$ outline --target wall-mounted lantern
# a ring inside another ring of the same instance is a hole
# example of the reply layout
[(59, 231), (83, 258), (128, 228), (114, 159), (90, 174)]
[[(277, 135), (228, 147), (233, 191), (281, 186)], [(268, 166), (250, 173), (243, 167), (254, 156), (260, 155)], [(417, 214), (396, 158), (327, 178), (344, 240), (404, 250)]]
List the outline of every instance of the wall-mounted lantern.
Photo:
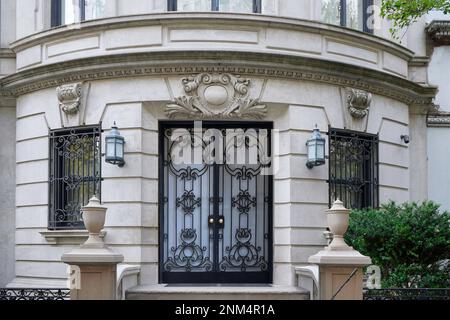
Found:
[(401, 135), (401, 139), (405, 144), (409, 144), (410, 142), (410, 137), (407, 135)]
[(308, 140), (306, 144), (307, 146), (308, 158), (306, 166), (310, 169), (316, 166), (319, 166), (325, 164), (325, 139), (321, 136), (320, 131), (317, 126), (313, 131), (312, 137)]
[(109, 134), (105, 137), (106, 145), (106, 157), (105, 162), (122, 167), (125, 165), (124, 156), (124, 150), (125, 140), (123, 136), (121, 136), (117, 126), (115, 122)]

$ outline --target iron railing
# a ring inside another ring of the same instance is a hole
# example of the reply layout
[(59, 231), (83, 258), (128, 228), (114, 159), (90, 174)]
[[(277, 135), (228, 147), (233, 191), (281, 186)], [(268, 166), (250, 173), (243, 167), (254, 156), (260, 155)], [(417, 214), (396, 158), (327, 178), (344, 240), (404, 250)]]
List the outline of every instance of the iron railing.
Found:
[(44, 289), (38, 288), (34, 289), (24, 288), (0, 288), (0, 301), (57, 301), (70, 300), (70, 289)]
[(450, 300), (450, 288), (440, 289), (408, 289), (393, 288), (389, 289), (373, 289), (364, 291), (364, 300)]

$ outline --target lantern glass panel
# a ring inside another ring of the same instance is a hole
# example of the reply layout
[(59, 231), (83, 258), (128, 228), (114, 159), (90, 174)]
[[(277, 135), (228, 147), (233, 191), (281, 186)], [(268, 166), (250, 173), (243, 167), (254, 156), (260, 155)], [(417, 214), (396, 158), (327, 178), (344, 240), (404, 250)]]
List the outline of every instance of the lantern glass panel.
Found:
[(112, 138), (108, 139), (107, 138), (106, 145), (106, 155), (108, 158), (112, 158), (115, 157), (115, 140), (114, 138), (110, 139)]
[(116, 147), (116, 157), (122, 160), (124, 155), (124, 148), (123, 141), (119, 140), (117, 140)]
[(308, 144), (308, 160), (311, 161), (315, 161), (316, 157), (316, 142), (314, 141), (310, 141)]
[(325, 149), (325, 145), (324, 141), (317, 141), (317, 160), (322, 161), (325, 159), (325, 153), (324, 155)]

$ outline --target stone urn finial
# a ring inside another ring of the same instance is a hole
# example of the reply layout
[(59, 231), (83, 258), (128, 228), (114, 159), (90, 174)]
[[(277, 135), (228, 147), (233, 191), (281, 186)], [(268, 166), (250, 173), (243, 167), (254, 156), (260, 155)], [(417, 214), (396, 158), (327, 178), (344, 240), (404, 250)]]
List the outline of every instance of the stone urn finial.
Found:
[(333, 240), (326, 249), (328, 250), (337, 251), (354, 250), (346, 244), (344, 240), (344, 236), (348, 228), (349, 224), (349, 220), (350, 210), (345, 207), (342, 201), (337, 199), (329, 210), (327, 210), (327, 219), (328, 225), (333, 236)]
[(100, 235), (101, 230), (104, 228), (107, 208), (102, 206), (99, 199), (95, 196), (90, 199), (88, 204), (84, 207), (82, 207), (83, 218), (85, 226), (89, 233), (89, 237), (82, 247), (100, 248), (104, 248), (105, 244)]

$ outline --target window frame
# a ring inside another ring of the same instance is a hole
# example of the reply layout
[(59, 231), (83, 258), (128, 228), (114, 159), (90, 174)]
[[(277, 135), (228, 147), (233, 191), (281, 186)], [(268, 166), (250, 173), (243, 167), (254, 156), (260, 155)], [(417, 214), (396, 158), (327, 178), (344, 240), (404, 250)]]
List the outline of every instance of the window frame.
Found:
[[(368, 18), (369, 20), (370, 15), (367, 11), (370, 6), (373, 6), (373, 0), (361, 0), (359, 1), (363, 1), (363, 30), (356, 29), (367, 33), (372, 33), (374, 32), (373, 28), (369, 28), (367, 24)], [(347, 23), (347, 0), (340, 0), (340, 26), (348, 28)]]
[[(261, 13), (262, 9), (261, 8), (261, 1), (263, 0), (252, 0), (253, 2), (253, 9), (252, 13)], [(168, 0), (168, 11), (171, 12), (177, 12), (177, 0)], [(211, 2), (211, 11), (216, 12), (220, 12), (219, 4), (220, 0), (210, 0)]]
[[(348, 208), (351, 209), (378, 208), (379, 206), (379, 135), (344, 129), (340, 129), (329, 126), (328, 134), (328, 148), (329, 170), (327, 183), (329, 184), (329, 205), (331, 206), (335, 200), (332, 196), (333, 191), (340, 185), (340, 197), (343, 197), (342, 192), (343, 188), (345, 194), (345, 184), (333, 182), (332, 175), (334, 167), (332, 165), (332, 156), (333, 140), (342, 139), (354, 139), (371, 142), (371, 158), (365, 160), (365, 164), (362, 166), (365, 168), (363, 180), (367, 182), (364, 185), (364, 190), (361, 196), (362, 201), (361, 208)], [(340, 199), (347, 207), (351, 206), (347, 203), (347, 199)], [(347, 175), (347, 170), (345, 170), (345, 180), (351, 179), (353, 178)], [(366, 165), (370, 162), (370, 166)], [(342, 175), (339, 176), (342, 180)], [(367, 176), (371, 176), (368, 179)], [(336, 177), (335, 180), (339, 180)]]
[(370, 16), (368, 9), (369, 7), (373, 6), (373, 0), (363, 0), (363, 30), (361, 31), (368, 33), (373, 33), (374, 31), (374, 29), (373, 28), (369, 28), (368, 23), (367, 23)]
[[(64, 160), (61, 155), (56, 155), (54, 141), (60, 137), (67, 137), (73, 134), (79, 136), (88, 135), (99, 139), (93, 143), (98, 143), (98, 147), (94, 149), (92, 173), (90, 171), (88, 175), (84, 175), (84, 169), (82, 178), (84, 183), (86, 178), (93, 182), (96, 190), (94, 193), (101, 201), (101, 188), (103, 179), (102, 174), (102, 132), (102, 123), (95, 125), (70, 127), (52, 130), (49, 131), (49, 139), (48, 184), (48, 230), (85, 230), (84, 222), (75, 223), (68, 221), (63, 221), (59, 226), (55, 218), (56, 212), (62, 205), (64, 208), (67, 203), (67, 194), (62, 195), (54, 193), (60, 192), (61, 186), (58, 186), (64, 174)], [(57, 198), (63, 203), (58, 206), (55, 200)], [(81, 204), (80, 207), (86, 204), (89, 199), (85, 199), (85, 203)], [(98, 167), (94, 164), (98, 162)], [(98, 171), (98, 177), (95, 176)], [(58, 174), (57, 178), (53, 177)]]
[[(62, 1), (64, 0), (51, 0), (51, 27), (58, 27), (63, 25), (62, 20)], [(86, 19), (86, 0), (79, 0), (80, 17), (80, 21), (85, 21)]]

